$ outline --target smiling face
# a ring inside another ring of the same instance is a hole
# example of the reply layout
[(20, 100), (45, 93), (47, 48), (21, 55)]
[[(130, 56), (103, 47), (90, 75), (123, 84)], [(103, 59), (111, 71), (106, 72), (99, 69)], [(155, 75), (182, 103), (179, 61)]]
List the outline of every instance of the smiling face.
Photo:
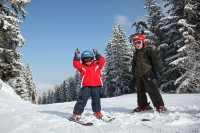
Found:
[(141, 40), (137, 40), (139, 41), (134, 41), (132, 45), (136, 47), (136, 49), (142, 49), (143, 45), (143, 41)]
[(84, 64), (89, 65), (92, 63), (93, 59), (94, 58), (88, 57), (90, 58), (85, 58), (83, 59), (84, 63)]

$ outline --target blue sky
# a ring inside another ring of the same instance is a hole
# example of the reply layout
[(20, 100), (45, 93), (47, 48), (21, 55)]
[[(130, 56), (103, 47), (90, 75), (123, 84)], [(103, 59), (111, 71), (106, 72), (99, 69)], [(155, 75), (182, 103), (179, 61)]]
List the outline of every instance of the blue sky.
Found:
[(145, 18), (146, 11), (143, 7), (145, 1), (141, 0), (32, 0), (25, 8), (28, 13), (24, 21), (20, 26), (21, 33), (26, 41), (24, 46), (18, 49), (23, 55), (22, 60), (24, 63), (29, 62), (32, 70), (34, 80), (36, 83), (38, 88), (43, 89), (41, 88), (50, 87), (56, 83), (63, 81), (68, 74), (74, 74), (75, 70), (72, 65), (72, 61), (74, 54), (74, 50), (78, 47), (82, 53), (85, 50), (91, 50), (95, 47), (103, 56), (105, 53), (105, 49), (107, 44), (111, 37), (113, 27), (120, 23), (125, 32), (127, 36), (134, 32), (134, 28), (131, 28), (132, 23), (137, 20)]

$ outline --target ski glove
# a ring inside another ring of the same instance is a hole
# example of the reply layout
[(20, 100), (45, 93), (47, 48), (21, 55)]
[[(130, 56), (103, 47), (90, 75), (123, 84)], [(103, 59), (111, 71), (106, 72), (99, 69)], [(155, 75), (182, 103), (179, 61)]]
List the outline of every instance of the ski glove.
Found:
[(97, 49), (93, 49), (93, 52), (96, 57), (96, 54), (98, 54), (98, 50)]
[(74, 60), (80, 60), (80, 52), (78, 48), (75, 50), (75, 53)]
[(97, 49), (93, 49), (94, 57), (95, 55), (96, 60), (99, 60), (101, 56), (98, 52), (98, 50)]

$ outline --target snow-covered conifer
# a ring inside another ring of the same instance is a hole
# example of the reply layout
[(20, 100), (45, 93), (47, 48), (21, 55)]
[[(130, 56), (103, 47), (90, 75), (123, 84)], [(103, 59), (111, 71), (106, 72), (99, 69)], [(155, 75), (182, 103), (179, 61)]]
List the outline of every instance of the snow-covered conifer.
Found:
[(61, 102), (60, 93), (60, 89), (59, 84), (56, 84), (54, 88), (54, 94), (53, 99), (53, 103), (60, 103)]
[(174, 0), (164, 0), (166, 1), (166, 5), (164, 6), (168, 8), (168, 10), (169, 16), (167, 16), (161, 19), (162, 26), (160, 28), (162, 35), (163, 39), (160, 46), (158, 47), (159, 51), (158, 53), (158, 57), (163, 61), (161, 67), (162, 81), (161, 90), (165, 92), (175, 92), (176, 88), (178, 87), (180, 83), (175, 84), (175, 81), (186, 71), (179, 66), (172, 64), (172, 62), (182, 57), (182, 55), (177, 51), (180, 47), (184, 46), (184, 39), (179, 30), (181, 26), (181, 25), (178, 24), (178, 21), (184, 17), (183, 11), (184, 7), (184, 0), (178, 0), (180, 1)]
[(179, 32), (183, 34), (182, 35), (184, 38), (184, 45), (178, 49), (179, 54), (183, 55), (182, 56), (171, 63), (180, 67), (186, 71), (176, 80), (175, 84), (179, 84), (178, 88), (176, 90), (177, 93), (200, 93), (200, 64), (200, 43), (199, 38), (200, 32), (198, 28), (199, 25), (200, 27), (200, 1), (196, 0), (188, 1), (190, 0), (186, 1), (183, 2), (185, 2), (184, 11), (184, 18), (180, 19), (177, 23), (181, 26), (179, 30)]
[(130, 47), (126, 44), (126, 38), (125, 33), (119, 24), (117, 26), (113, 28), (113, 33), (112, 38), (109, 42), (106, 49), (106, 62), (104, 70), (104, 90), (107, 96), (114, 96), (121, 95), (127, 93), (131, 93), (131, 82), (132, 78), (131, 69), (131, 65), (130, 67), (132, 54)]
[(47, 93), (45, 92), (44, 91), (41, 97), (41, 104), (47, 104), (48, 103), (47, 100)]
[(161, 7), (157, 4), (155, 0), (146, 0), (145, 5), (145, 9), (146, 9), (148, 13), (147, 18), (147, 30), (144, 31), (145, 37), (146, 35), (148, 45), (154, 45), (158, 46), (160, 43), (160, 39), (162, 39), (161, 35), (162, 35), (160, 31), (160, 21), (164, 16), (162, 12), (162, 11)]
[(25, 78), (26, 86), (28, 93), (29, 99), (32, 103), (36, 103), (36, 96), (37, 98), (36, 92), (36, 88), (35, 84), (33, 80), (32, 74), (29, 63), (27, 63), (25, 71)]
[(77, 71), (76, 70), (74, 77), (74, 79), (75, 91), (77, 98), (76, 96), (76, 100), (80, 94), (81, 86), (80, 73)]
[(20, 32), (18, 24), (23, 21), (20, 16), (24, 18), (27, 14), (24, 8), (30, 1), (28, 0), (0, 0), (0, 78), (11, 85), (16, 91), (18, 95), (19, 95), (26, 100), (28, 100), (28, 96), (25, 96), (27, 92), (25, 89), (24, 72), (24, 68), (22, 64), (20, 59), (21, 55), (16, 49), (19, 47), (23, 46), (24, 42), (24, 40)]

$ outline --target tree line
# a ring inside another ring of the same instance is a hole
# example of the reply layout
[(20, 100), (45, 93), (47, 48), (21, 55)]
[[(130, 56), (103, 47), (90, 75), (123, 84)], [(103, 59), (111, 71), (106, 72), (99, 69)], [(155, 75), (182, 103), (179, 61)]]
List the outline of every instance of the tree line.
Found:
[[(158, 57), (161, 68), (161, 81), (159, 85), (159, 90), (168, 93), (200, 93), (200, 24), (200, 0), (163, 0), (165, 6), (161, 7), (155, 0), (145, 0), (145, 8), (147, 11), (146, 20), (138, 20), (134, 22), (132, 26), (135, 27), (135, 31), (127, 38), (123, 30), (120, 25), (114, 26), (112, 36), (105, 49), (106, 63), (103, 70), (103, 81), (104, 85), (102, 89), (102, 97), (111, 97), (135, 92), (134, 82), (132, 74), (131, 65), (132, 56), (135, 49), (129, 46), (129, 42), (126, 42), (126, 40), (131, 40), (137, 34), (143, 34), (146, 36), (148, 45), (155, 45), (157, 50)], [(76, 94), (73, 91), (79, 92), (80, 90), (76, 83), (75, 88), (69, 88), (68, 93), (72, 90), (72, 94)], [(40, 99), (45, 99), (44, 94)], [(78, 95), (74, 96), (74, 100), (76, 99)], [(72, 79), (77, 80), (75, 77)], [(163, 11), (165, 8), (166, 12)], [(67, 96), (64, 97), (68, 98)]]
[[(137, 34), (143, 34), (146, 36), (148, 45), (155, 45), (157, 50), (158, 57), (161, 68), (161, 81), (159, 85), (159, 90), (168, 93), (200, 93), (200, 12), (200, 0), (163, 0), (164, 6), (160, 6), (155, 0), (145, 0), (145, 10), (147, 11), (146, 20), (136, 20), (132, 25), (135, 29), (131, 35), (127, 36), (119, 24), (113, 28), (112, 36), (105, 49), (105, 53), (106, 63), (102, 71), (103, 75), (103, 86), (101, 94), (102, 97), (112, 97), (135, 92), (134, 82), (131, 67), (131, 62), (133, 54), (135, 50), (134, 48), (130, 46), (130, 40)], [(24, 44), (24, 39), (21, 34), (18, 25), (25, 18), (27, 13), (24, 8), (30, 1), (26, 0), (0, 0), (0, 78), (12, 86), (15, 90), (23, 99), (35, 102), (36, 96), (35, 85), (33, 81), (31, 69), (29, 63), (25, 68), (21, 61), (21, 55), (17, 50), (18, 47), (22, 47)], [(68, 76), (66, 78), (62, 83), (56, 85), (47, 92), (44, 93), (42, 97), (39, 98), (39, 103), (55, 103), (76, 100), (79, 94), (80, 89), (80, 77), (77, 71), (74, 75)]]

